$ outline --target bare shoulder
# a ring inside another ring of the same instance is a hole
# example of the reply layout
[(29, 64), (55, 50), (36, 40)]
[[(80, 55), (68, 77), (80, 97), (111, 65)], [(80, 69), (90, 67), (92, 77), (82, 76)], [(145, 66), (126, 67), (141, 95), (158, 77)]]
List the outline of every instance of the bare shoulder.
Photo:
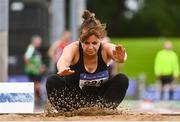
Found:
[(76, 64), (79, 59), (79, 41), (76, 41), (69, 44), (69, 45), (65, 47), (63, 51), (64, 53), (64, 55), (68, 55), (69, 57), (67, 58), (71, 59), (69, 58), (73, 59), (71, 61), (71, 65), (72, 65)]
[(104, 59), (107, 63), (112, 55), (113, 51), (115, 48), (115, 44), (108, 42), (102, 42), (102, 52), (104, 57), (106, 57), (106, 59)]
[(112, 44), (111, 43), (103, 41), (101, 42), (102, 48), (102, 54), (104, 62), (107, 64), (110, 62), (110, 56), (109, 56), (112, 49), (110, 48), (113, 46), (109, 46)]

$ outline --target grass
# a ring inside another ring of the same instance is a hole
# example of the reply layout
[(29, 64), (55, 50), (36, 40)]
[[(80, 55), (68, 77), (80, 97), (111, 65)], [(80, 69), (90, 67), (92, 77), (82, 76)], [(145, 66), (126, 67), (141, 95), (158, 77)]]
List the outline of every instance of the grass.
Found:
[[(162, 38), (127, 38), (115, 39), (116, 38), (112, 39), (112, 42), (116, 44), (123, 44), (123, 45), (126, 49), (128, 55), (128, 59), (125, 64), (118, 65), (118, 69), (120, 72), (124, 72), (131, 78), (136, 80), (141, 79), (145, 79), (145, 83), (148, 84), (146, 85), (154, 83), (156, 80), (156, 78), (154, 74), (154, 59), (157, 52), (162, 49), (164, 40), (166, 39)], [(180, 38), (171, 38), (174, 48), (174, 49), (177, 53), (180, 59)]]

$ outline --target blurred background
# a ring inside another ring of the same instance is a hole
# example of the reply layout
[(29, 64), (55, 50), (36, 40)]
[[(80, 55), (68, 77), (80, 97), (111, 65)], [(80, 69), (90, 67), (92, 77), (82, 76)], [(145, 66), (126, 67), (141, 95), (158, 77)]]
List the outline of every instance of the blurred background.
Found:
[[(118, 71), (127, 74), (130, 80), (130, 84), (126, 99), (160, 100), (159, 89), (160, 85), (154, 72), (154, 61), (157, 52), (163, 48), (164, 41), (168, 40), (172, 41), (174, 51), (175, 51), (180, 58), (180, 31), (179, 33), (180, 25), (180, 0), (103, 0), (0, 0), (0, 53), (0, 75), (0, 80), (7, 82), (20, 82), (29, 81), (24, 71), (24, 54), (32, 36), (33, 35), (37, 34), (41, 36), (43, 41), (40, 51), (42, 54), (43, 64), (45, 64), (47, 68), (45, 75), (44, 73), (42, 84), (45, 84), (45, 80), (47, 75), (52, 73), (54, 69), (54, 65), (48, 55), (48, 50), (52, 44), (54, 42), (60, 38), (65, 30), (70, 30), (72, 34), (71, 40), (78, 40), (78, 30), (82, 21), (81, 16), (83, 10), (87, 9), (95, 13), (97, 18), (102, 22), (106, 23), (108, 35), (113, 43), (118, 44), (123, 44), (128, 54), (128, 59), (126, 63), (116, 66)], [(176, 78), (175, 85), (174, 100), (180, 100), (180, 91), (179, 78)]]

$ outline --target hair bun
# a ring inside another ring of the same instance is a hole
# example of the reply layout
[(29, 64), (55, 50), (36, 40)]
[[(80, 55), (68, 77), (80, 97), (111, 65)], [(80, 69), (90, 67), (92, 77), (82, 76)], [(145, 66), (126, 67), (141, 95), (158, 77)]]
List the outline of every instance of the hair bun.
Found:
[(82, 17), (85, 21), (86, 20), (90, 18), (95, 18), (95, 14), (90, 12), (91, 11), (85, 10), (83, 13)]

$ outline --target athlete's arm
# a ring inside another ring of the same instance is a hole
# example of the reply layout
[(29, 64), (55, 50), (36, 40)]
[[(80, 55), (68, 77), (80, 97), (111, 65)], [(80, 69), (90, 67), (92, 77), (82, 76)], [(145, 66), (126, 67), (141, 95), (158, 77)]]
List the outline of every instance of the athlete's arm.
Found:
[(104, 45), (105, 51), (106, 49), (108, 59), (111, 59), (119, 63), (122, 63), (126, 61), (127, 59), (127, 54), (125, 48), (121, 45), (117, 45), (110, 43), (105, 43)]
[(63, 52), (57, 63), (58, 72), (57, 74), (61, 75), (59, 76), (64, 76), (69, 75), (74, 73), (74, 71), (69, 68), (71, 67), (69, 67), (71, 64), (75, 56), (77, 45), (76, 47), (76, 42), (72, 43), (64, 48), (63, 51)]

